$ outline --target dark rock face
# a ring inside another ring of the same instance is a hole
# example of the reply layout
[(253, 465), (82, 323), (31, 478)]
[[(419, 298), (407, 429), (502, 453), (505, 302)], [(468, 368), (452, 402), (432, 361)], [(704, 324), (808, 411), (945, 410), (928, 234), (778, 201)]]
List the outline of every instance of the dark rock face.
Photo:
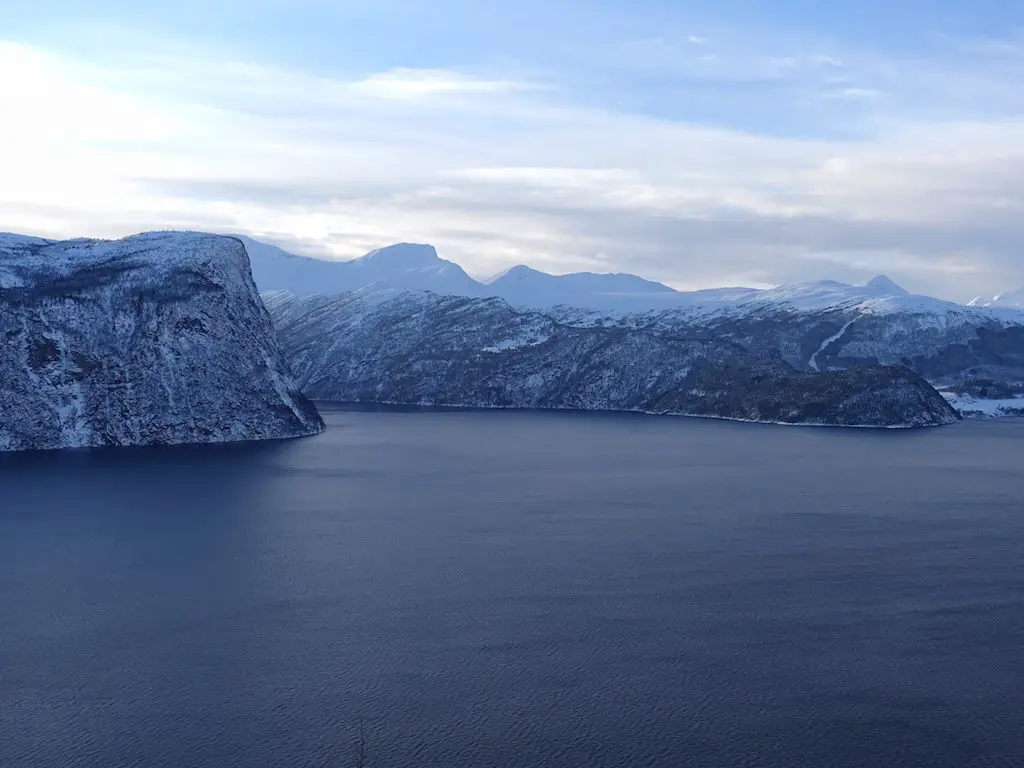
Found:
[(297, 298), (287, 294), (264, 295), (282, 345), (303, 391), (315, 399), (478, 407), (628, 410), (795, 423), (871, 426), (932, 426), (957, 421), (956, 414), (930, 385), (908, 370), (876, 366), (841, 372), (814, 373), (798, 370), (774, 351), (756, 351), (700, 327), (655, 328), (567, 324), (542, 313), (515, 311), (502, 301), (409, 293), (393, 296), (344, 294), (340, 296)]
[(765, 306), (756, 312), (723, 312), (699, 318), (690, 313), (672, 311), (634, 316), (604, 317), (583, 314), (555, 313), (556, 317), (580, 325), (644, 328), (663, 333), (703, 333), (731, 341), (758, 353), (778, 352), (794, 369), (806, 371), (844, 370), (865, 366), (901, 366), (911, 369), (934, 385), (955, 391), (976, 382), (996, 382), (1001, 393), (1024, 394), (1024, 316), (1014, 312), (986, 312), (945, 303), (916, 310), (876, 311), (870, 304), (801, 312)]
[(915, 316), (866, 316), (853, 321), (846, 334), (820, 356), (829, 366), (842, 367), (865, 363), (902, 364), (934, 382), (953, 384), (977, 378), (990, 378), (1012, 385), (1017, 385), (1024, 381), (1024, 327), (977, 316), (965, 314), (964, 318), (949, 318), (953, 322), (943, 325), (930, 325)]
[(918, 375), (902, 367), (862, 367), (841, 371), (817, 372), (798, 372), (783, 363), (753, 363), (740, 359), (720, 365), (697, 366), (681, 387), (662, 396), (650, 409), (656, 412), (680, 412), (696, 415), (727, 417), (744, 414), (744, 418), (791, 424), (824, 424), (842, 426), (917, 427), (952, 423), (958, 418), (951, 406)]
[(314, 406), (297, 390), (278, 347), (269, 318), (252, 281), (243, 244), (233, 238), (181, 233), (151, 233), (113, 242), (86, 240), (57, 242), (7, 238), (0, 241), (0, 339), (0, 449), (9, 450), (230, 441), (291, 437), (318, 433), (324, 426)]

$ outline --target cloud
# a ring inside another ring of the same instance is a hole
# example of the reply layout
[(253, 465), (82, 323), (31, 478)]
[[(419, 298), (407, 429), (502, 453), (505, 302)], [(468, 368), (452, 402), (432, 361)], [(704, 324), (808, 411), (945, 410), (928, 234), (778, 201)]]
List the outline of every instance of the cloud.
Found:
[(537, 86), (517, 81), (478, 79), (456, 72), (444, 70), (423, 70), (401, 68), (371, 75), (354, 83), (353, 88), (360, 92), (379, 98), (410, 99), (421, 98), (437, 94), (458, 93), (495, 93), (499, 92), (531, 89)]
[[(487, 76), (450, 69), (389, 69), (367, 76), (317, 74), (258, 62), (161, 51), (158, 58), (136, 52), (108, 67), (37, 47), (0, 42), (0, 69), (20, 73), (0, 83), (0, 228), (53, 236), (118, 235), (151, 227), (189, 227), (260, 234), (304, 252), (348, 257), (396, 240), (429, 241), (480, 276), (523, 261), (554, 271), (581, 269), (633, 271), (683, 287), (780, 282), (821, 277), (862, 280), (883, 271), (917, 289), (957, 298), (996, 293), (1024, 279), (1019, 243), (1024, 241), (1024, 124), (1010, 113), (969, 120), (878, 111), (899, 100), (860, 94), (821, 99), (816, 94), (859, 90), (858, 81), (901, 85), (885, 67), (842, 54), (845, 83), (823, 90), (818, 78), (834, 77), (840, 64), (799, 55), (775, 64), (791, 78), (810, 77), (807, 101), (797, 88), (785, 109), (821, 109), (869, 109), (853, 136), (774, 135), (589, 102), (560, 87), (536, 87), (536, 77)], [(973, 71), (970, 76), (998, 91), (1002, 84)], [(920, 69), (906, 79), (931, 83)], [(750, 62), (771, 58), (753, 51)]]

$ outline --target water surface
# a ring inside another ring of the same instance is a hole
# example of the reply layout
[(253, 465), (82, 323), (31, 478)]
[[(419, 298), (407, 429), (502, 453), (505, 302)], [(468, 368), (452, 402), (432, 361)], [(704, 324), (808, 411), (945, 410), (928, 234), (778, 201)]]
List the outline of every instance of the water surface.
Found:
[(0, 458), (0, 767), (92, 766), (227, 767), (354, 765), (359, 722), (364, 723), (368, 766), (698, 766), (1012, 766), (1024, 756), (1024, 423), (967, 423), (940, 430), (897, 432), (789, 428), (641, 416), (508, 412), (331, 412), (322, 437), (268, 444), (21, 455)]

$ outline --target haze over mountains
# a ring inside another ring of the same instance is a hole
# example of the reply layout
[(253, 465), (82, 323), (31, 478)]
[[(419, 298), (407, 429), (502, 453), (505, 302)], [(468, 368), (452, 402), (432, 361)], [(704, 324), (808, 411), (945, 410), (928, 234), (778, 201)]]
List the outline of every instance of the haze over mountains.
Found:
[[(487, 281), (476, 281), (457, 264), (440, 257), (431, 245), (402, 243), (380, 248), (352, 261), (327, 260), (298, 256), (246, 236), (240, 236), (249, 251), (254, 279), (262, 291), (285, 291), (298, 296), (336, 294), (351, 291), (392, 291), (422, 290), (444, 295), (484, 298), (498, 297), (515, 306), (539, 310), (562, 306), (591, 310), (640, 313), (681, 308), (755, 309), (761, 306), (783, 304), (798, 310), (819, 310), (869, 304), (874, 312), (962, 310), (965, 305), (925, 296), (915, 296), (883, 274), (860, 286), (828, 280), (792, 284), (764, 290), (738, 286), (683, 292), (658, 282), (623, 273), (577, 273), (555, 276), (524, 265), (515, 266)], [(1019, 308), (1024, 300), (1024, 290), (987, 302), (975, 301), (971, 306), (995, 309)]]

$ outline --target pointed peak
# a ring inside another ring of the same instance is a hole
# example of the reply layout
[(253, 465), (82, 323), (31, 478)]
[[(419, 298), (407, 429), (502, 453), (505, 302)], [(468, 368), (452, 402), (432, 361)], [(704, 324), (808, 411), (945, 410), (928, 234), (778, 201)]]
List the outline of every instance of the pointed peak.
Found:
[(892, 296), (903, 296), (910, 295), (908, 291), (888, 277), (884, 275), (879, 275), (868, 282), (865, 287), (877, 292)]

